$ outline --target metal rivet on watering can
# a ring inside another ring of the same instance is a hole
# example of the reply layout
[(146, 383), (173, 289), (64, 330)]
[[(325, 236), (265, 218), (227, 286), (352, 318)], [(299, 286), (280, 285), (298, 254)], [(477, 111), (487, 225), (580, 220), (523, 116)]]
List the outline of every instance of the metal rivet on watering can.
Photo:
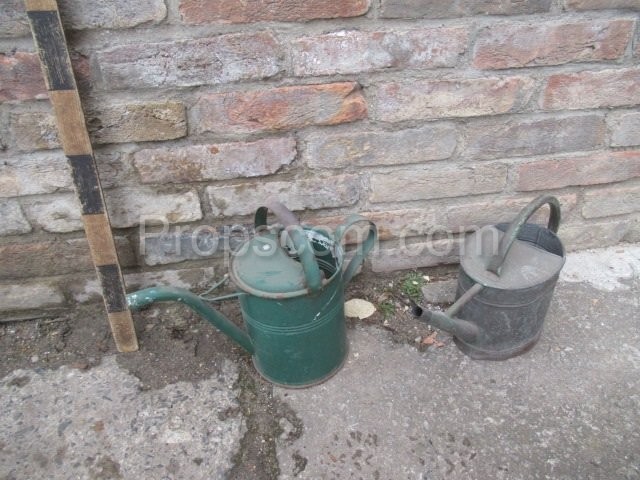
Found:
[[(305, 387), (324, 381), (338, 371), (345, 361), (348, 348), (344, 315), (344, 289), (376, 242), (377, 232), (375, 225), (363, 216), (353, 215), (342, 225), (337, 228), (335, 235), (319, 229), (301, 227), (296, 217), (278, 201), (269, 201), (266, 207), (260, 207), (255, 214), (256, 235), (244, 243), (234, 252), (230, 269), (231, 278), (240, 291), (232, 295), (239, 298), (246, 330), (241, 329), (208, 305), (205, 299), (186, 290), (166, 287), (156, 287), (129, 294), (127, 298), (132, 309), (138, 309), (157, 301), (178, 301), (187, 305), (237, 342), (251, 354), (257, 371), (270, 382), (289, 387)], [(342, 243), (345, 233), (350, 227), (359, 222), (366, 222), (368, 226), (367, 235), (345, 267)], [(267, 213), (269, 209), (275, 213), (283, 228), (267, 229)], [(230, 298), (226, 296), (211, 301)]]
[[(472, 358), (494, 360), (506, 359), (525, 352), (534, 346), (541, 334), (545, 316), (548, 309), (559, 274), (565, 262), (564, 246), (556, 235), (560, 220), (560, 205), (555, 197), (543, 195), (537, 198), (524, 208), (511, 224), (500, 224), (485, 227), (472, 234), (466, 239), (461, 257), (456, 302), (444, 313), (425, 310), (414, 304), (414, 314), (427, 322), (452, 333), (459, 348)], [(550, 216), (547, 228), (526, 222), (543, 204), (550, 204)]]

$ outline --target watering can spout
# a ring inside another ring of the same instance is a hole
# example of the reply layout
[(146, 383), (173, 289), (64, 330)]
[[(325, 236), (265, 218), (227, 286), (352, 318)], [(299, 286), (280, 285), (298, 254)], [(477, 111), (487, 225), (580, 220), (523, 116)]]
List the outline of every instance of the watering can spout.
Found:
[(156, 302), (175, 301), (179, 302), (187, 306), (203, 317), (215, 327), (223, 333), (227, 335), (252, 355), (254, 352), (254, 347), (247, 333), (230, 321), (230, 320), (207, 304), (205, 301), (195, 294), (185, 289), (169, 287), (153, 287), (131, 293), (127, 295), (127, 302), (131, 310), (139, 310), (147, 307)]
[(451, 316), (444, 312), (426, 310), (412, 302), (412, 311), (413, 315), (423, 321), (440, 329), (448, 332), (466, 342), (471, 342), (475, 341), (479, 334), (479, 330), (478, 326), (470, 322)]

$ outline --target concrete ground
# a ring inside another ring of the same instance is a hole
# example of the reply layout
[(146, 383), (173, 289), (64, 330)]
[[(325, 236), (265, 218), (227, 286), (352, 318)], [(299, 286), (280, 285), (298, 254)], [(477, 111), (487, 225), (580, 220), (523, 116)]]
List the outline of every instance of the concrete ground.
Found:
[[(390, 331), (362, 324), (349, 331), (350, 355), (345, 367), (333, 378), (318, 386), (302, 390), (273, 389), (273, 398), (293, 409), (295, 419), (280, 418), (275, 451), (281, 479), (640, 479), (640, 246), (629, 245), (570, 255), (555, 293), (540, 342), (527, 354), (502, 362), (474, 361), (465, 356), (440, 332), (446, 346), (420, 351), (410, 344), (393, 342)], [(86, 370), (64, 366), (55, 370), (30, 369), (15, 370), (0, 381), (0, 479), (224, 479), (232, 468), (247, 429), (246, 411), (239, 408), (238, 366), (229, 359), (218, 374), (200, 381), (172, 383), (156, 390), (142, 389), (139, 380), (121, 367), (112, 356), (104, 356), (99, 366)]]

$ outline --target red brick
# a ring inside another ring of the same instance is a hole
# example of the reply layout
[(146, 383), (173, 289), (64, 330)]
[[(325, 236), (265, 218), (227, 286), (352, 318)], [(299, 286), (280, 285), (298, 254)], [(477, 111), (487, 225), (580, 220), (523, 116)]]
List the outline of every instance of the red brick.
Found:
[[(0, 53), (0, 101), (43, 99), (48, 98), (46, 88), (38, 56), (38, 54), (19, 51), (13, 54)], [(85, 89), (89, 88), (90, 69), (88, 59), (80, 54), (72, 52), (71, 57), (73, 70), (80, 88)]]
[(244, 23), (266, 21), (281, 21), (285, 22), (344, 17), (353, 17), (365, 14), (369, 10), (370, 0), (307, 0), (303, 1), (295, 0), (212, 0), (205, 2), (201, 0), (180, 0), (179, 9), (183, 22), (190, 24), (223, 23)]
[(567, 0), (567, 8), (575, 10), (588, 10), (611, 9), (640, 9), (640, 0)]
[[(83, 237), (75, 239), (44, 241), (29, 243), (15, 243), (0, 245), (0, 279), (23, 278), (58, 275), (69, 273), (91, 270), (93, 266), (87, 242)], [(121, 266), (131, 266), (136, 264), (135, 256), (128, 240), (123, 237), (116, 237), (116, 245), (118, 250)]]
[(511, 23), (487, 27), (479, 33), (476, 43), (473, 63), (476, 68), (487, 69), (498, 69), (545, 65), (556, 65), (571, 62), (619, 59), (624, 53), (632, 35), (635, 24), (632, 19), (614, 19), (560, 23)]
[(450, 117), (467, 117), (500, 114), (519, 110), (529, 99), (534, 82), (528, 77), (513, 76), (501, 78), (484, 78), (457, 80), (418, 80), (411, 82), (382, 84), (377, 87), (373, 103), (374, 117), (378, 120), (393, 122), (408, 120)]
[(515, 171), (515, 190), (520, 191), (527, 191), (551, 189), (574, 185), (589, 185), (616, 182), (640, 176), (640, 151), (599, 152), (588, 156), (543, 159), (518, 165)]
[(299, 38), (292, 45), (292, 62), (295, 74), (300, 76), (309, 75), (327, 75), (363, 72), (391, 68), (430, 68), (455, 66), (467, 47), (469, 32), (467, 27), (442, 27), (417, 29), (401, 32), (395, 31), (389, 32), (341, 31), (328, 34)]
[(552, 117), (540, 118), (516, 117), (492, 119), (470, 123), (465, 130), (466, 146), (464, 156), (473, 160), (533, 155), (542, 155), (552, 153), (571, 151), (586, 151), (602, 147), (605, 143), (605, 138), (607, 130), (603, 116), (594, 114), (584, 114), (558, 118)]
[(274, 76), (282, 70), (282, 61), (278, 43), (273, 35), (267, 32), (218, 35), (216, 37), (158, 43), (140, 43), (116, 47), (96, 54), (105, 88), (112, 89), (121, 89), (164, 86), (189, 86), (226, 83), (241, 80), (257, 80)]
[(331, 125), (359, 120), (367, 117), (367, 107), (358, 85), (351, 82), (329, 84), (281, 87), (267, 90), (247, 91), (239, 91), (203, 96), (195, 106), (195, 129), (199, 132), (240, 133), (274, 130), (284, 130), (304, 127), (310, 125)]
[(506, 182), (507, 167), (503, 164), (495, 163), (472, 166), (466, 166), (445, 167), (438, 165), (430, 165), (371, 174), (371, 189), (370, 200), (375, 203), (407, 201), (440, 198), (454, 197), (501, 191), (504, 187)]
[(542, 107), (549, 110), (560, 109), (582, 109), (640, 104), (640, 69), (636, 68), (627, 69), (596, 71), (588, 71), (576, 73), (551, 75), (547, 81), (542, 96)]
[(290, 164), (296, 158), (296, 143), (294, 138), (282, 138), (264, 139), (253, 142), (242, 142), (188, 146), (184, 147), (147, 149), (134, 153), (134, 164), (143, 183), (178, 183), (211, 180), (221, 180), (242, 177), (253, 177), (276, 173), (284, 165)]
[(23, 100), (40, 99), (47, 98), (47, 93), (37, 53), (17, 52), (12, 55), (4, 54), (0, 54), (0, 101)]
[(551, 0), (531, 0), (525, 1), (503, 0), (459, 0), (455, 1), (433, 0), (382, 0), (380, 16), (384, 18), (443, 18), (473, 15), (505, 15), (528, 14), (549, 11)]

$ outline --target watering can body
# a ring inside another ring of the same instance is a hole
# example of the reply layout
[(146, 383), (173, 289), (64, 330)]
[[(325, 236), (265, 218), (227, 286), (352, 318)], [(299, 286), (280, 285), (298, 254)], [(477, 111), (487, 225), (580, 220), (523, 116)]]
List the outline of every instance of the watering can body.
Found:
[[(445, 313), (424, 310), (417, 305), (413, 307), (414, 314), (424, 320), (453, 334), (455, 343), (466, 354), (475, 359), (492, 360), (502, 360), (524, 353), (534, 346), (541, 336), (544, 320), (552, 298), (555, 285), (565, 260), (564, 248), (556, 233), (560, 220), (560, 207), (556, 198), (542, 195), (530, 203), (511, 224), (498, 224), (475, 231), (466, 241), (461, 256), (456, 301)], [(551, 206), (551, 216), (547, 227), (525, 222), (538, 208), (547, 203)]]
[[(255, 221), (256, 235), (233, 253), (230, 270), (231, 279), (239, 290), (237, 294), (242, 312), (244, 329), (238, 327), (214, 309), (202, 298), (186, 290), (164, 287), (152, 288), (129, 294), (127, 298), (131, 308), (135, 310), (157, 301), (175, 300), (184, 303), (238, 343), (251, 354), (256, 370), (266, 379), (273, 383), (290, 388), (307, 387), (324, 381), (338, 371), (345, 361), (348, 350), (344, 312), (344, 289), (375, 243), (378, 234), (375, 225), (363, 217), (354, 214), (332, 234), (328, 231), (300, 226), (296, 218), (280, 202), (270, 201), (269, 206), (258, 209)], [(342, 242), (347, 229), (360, 222), (368, 223), (367, 235), (346, 265)], [(268, 228), (266, 222), (267, 210), (273, 210), (283, 226), (276, 229)]]

